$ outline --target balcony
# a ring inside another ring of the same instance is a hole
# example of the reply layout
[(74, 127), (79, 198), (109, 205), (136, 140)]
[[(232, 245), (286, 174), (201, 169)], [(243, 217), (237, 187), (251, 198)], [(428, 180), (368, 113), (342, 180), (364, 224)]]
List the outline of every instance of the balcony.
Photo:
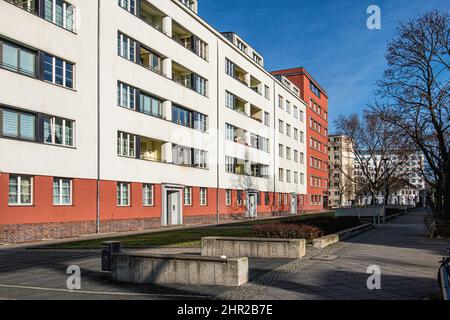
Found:
[(32, 13), (37, 14), (38, 12), (38, 0), (6, 0), (6, 1), (27, 11)]
[(156, 29), (162, 32), (163, 30), (163, 19), (165, 15), (165, 14), (154, 7), (148, 2), (143, 0), (141, 0), (140, 3), (140, 16), (139, 16), (142, 20)]
[(253, 105), (251, 105), (250, 108), (250, 117), (255, 120), (262, 123), (263, 121), (263, 110)]
[(149, 161), (162, 162), (162, 149), (164, 142), (144, 137), (140, 137), (140, 159), (143, 160)]
[(172, 63), (172, 79), (176, 82), (182, 85), (187, 88), (192, 89), (193, 89), (192, 78), (192, 76), (193, 72), (177, 63), (173, 62)]
[(246, 78), (247, 72), (238, 66), (236, 64), (235, 67), (234, 78), (243, 84), (247, 86), (249, 86), (249, 85), (246, 80)]
[(139, 63), (144, 67), (151, 70), (152, 71), (161, 75), (162, 73), (162, 66), (161, 64), (162, 58), (161, 56), (142, 46), (140, 46), (139, 51)]
[(184, 47), (203, 59), (207, 61), (208, 51), (208, 46), (205, 42), (200, 39), (187, 29), (182, 26), (174, 21), (172, 21), (172, 39)]
[(250, 85), (251, 89), (258, 93), (260, 95), (264, 94), (263, 93), (262, 86), (262, 82), (252, 76), (250, 78)]

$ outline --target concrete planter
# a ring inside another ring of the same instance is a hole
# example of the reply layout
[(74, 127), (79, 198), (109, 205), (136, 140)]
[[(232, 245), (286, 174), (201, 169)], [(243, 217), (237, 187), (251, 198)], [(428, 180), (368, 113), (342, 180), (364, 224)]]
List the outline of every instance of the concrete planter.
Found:
[(322, 249), (328, 246), (356, 235), (368, 230), (374, 228), (374, 224), (368, 223), (353, 228), (341, 231), (335, 234), (333, 234), (318, 238), (313, 240), (313, 247), (317, 249)]
[(251, 238), (216, 237), (207, 237), (202, 239), (202, 256), (221, 257), (219, 256), (236, 257), (243, 257), (241, 256), (256, 258), (285, 258), (300, 259), (306, 254), (306, 241), (302, 239), (273, 239)]
[(199, 256), (179, 255), (134, 254), (120, 253), (112, 255), (112, 279), (119, 282), (139, 284), (178, 284), (207, 285), (226, 286), (231, 287), (240, 286), (248, 282), (249, 278), (248, 258), (242, 258), (220, 259)]

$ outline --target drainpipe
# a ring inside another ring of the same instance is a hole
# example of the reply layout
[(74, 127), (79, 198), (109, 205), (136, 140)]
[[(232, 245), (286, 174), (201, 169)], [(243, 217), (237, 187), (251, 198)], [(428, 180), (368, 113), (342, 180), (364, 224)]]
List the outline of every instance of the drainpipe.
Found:
[(100, 38), (100, 16), (101, 0), (98, 0), (98, 4), (97, 27), (97, 174), (96, 197), (96, 233), (99, 234), (101, 230), (100, 229), (100, 98)]
[(216, 143), (217, 165), (217, 176), (216, 199), (217, 221), (218, 224), (220, 221), (220, 200), (219, 198), (220, 194), (219, 190), (220, 186), (220, 155), (219, 151), (220, 141), (220, 123), (219, 118), (220, 110), (219, 103), (220, 105), (219, 92), (219, 81), (220, 77), (219, 68), (219, 40), (217, 37), (216, 63), (217, 61), (217, 89), (216, 93), (217, 99), (217, 129), (216, 133), (217, 137), (216, 136), (217, 143)]

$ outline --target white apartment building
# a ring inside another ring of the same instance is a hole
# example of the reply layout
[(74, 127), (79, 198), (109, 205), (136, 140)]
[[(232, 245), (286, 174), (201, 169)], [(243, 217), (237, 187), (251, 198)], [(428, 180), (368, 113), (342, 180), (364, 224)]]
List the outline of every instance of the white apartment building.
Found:
[(219, 33), (197, 14), (197, 1), (183, 0), (0, 0), (0, 119), (0, 187), (0, 243), (70, 236), (83, 234), (143, 229), (168, 225), (218, 221), (283, 213), (299, 213), (306, 190), (305, 102), (300, 99), (300, 90), (285, 78), (276, 78), (264, 69), (264, 58), (235, 33)]

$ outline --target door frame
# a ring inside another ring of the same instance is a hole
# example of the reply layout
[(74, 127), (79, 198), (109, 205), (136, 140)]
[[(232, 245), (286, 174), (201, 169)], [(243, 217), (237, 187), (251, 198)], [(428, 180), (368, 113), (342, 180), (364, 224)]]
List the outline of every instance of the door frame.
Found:
[[(293, 216), (294, 215), (298, 214), (298, 207), (299, 195), (295, 193), (291, 193), (290, 197), (290, 212)], [(295, 212), (293, 212), (293, 205), (292, 207), (293, 201), (295, 198)]]
[(179, 210), (178, 215), (179, 213), (178, 225), (183, 225), (184, 220), (183, 213), (184, 202), (183, 201), (183, 196), (184, 186), (179, 185), (167, 184), (162, 184), (162, 188), (161, 194), (162, 192), (161, 200), (162, 198), (161, 205), (162, 209), (161, 218), (161, 226), (172, 226), (171, 221), (169, 221), (168, 203), (167, 203), (169, 192), (174, 192), (178, 193), (179, 205)]
[[(254, 190), (247, 190), (246, 193), (247, 208), (246, 209), (246, 217), (249, 218), (257, 218), (258, 216), (258, 191)], [(253, 197), (254, 197), (255, 202), (255, 206), (254, 211), (255, 209), (255, 215), (253, 216), (252, 217), (249, 208), (251, 201), (250, 203), (250, 198)]]

